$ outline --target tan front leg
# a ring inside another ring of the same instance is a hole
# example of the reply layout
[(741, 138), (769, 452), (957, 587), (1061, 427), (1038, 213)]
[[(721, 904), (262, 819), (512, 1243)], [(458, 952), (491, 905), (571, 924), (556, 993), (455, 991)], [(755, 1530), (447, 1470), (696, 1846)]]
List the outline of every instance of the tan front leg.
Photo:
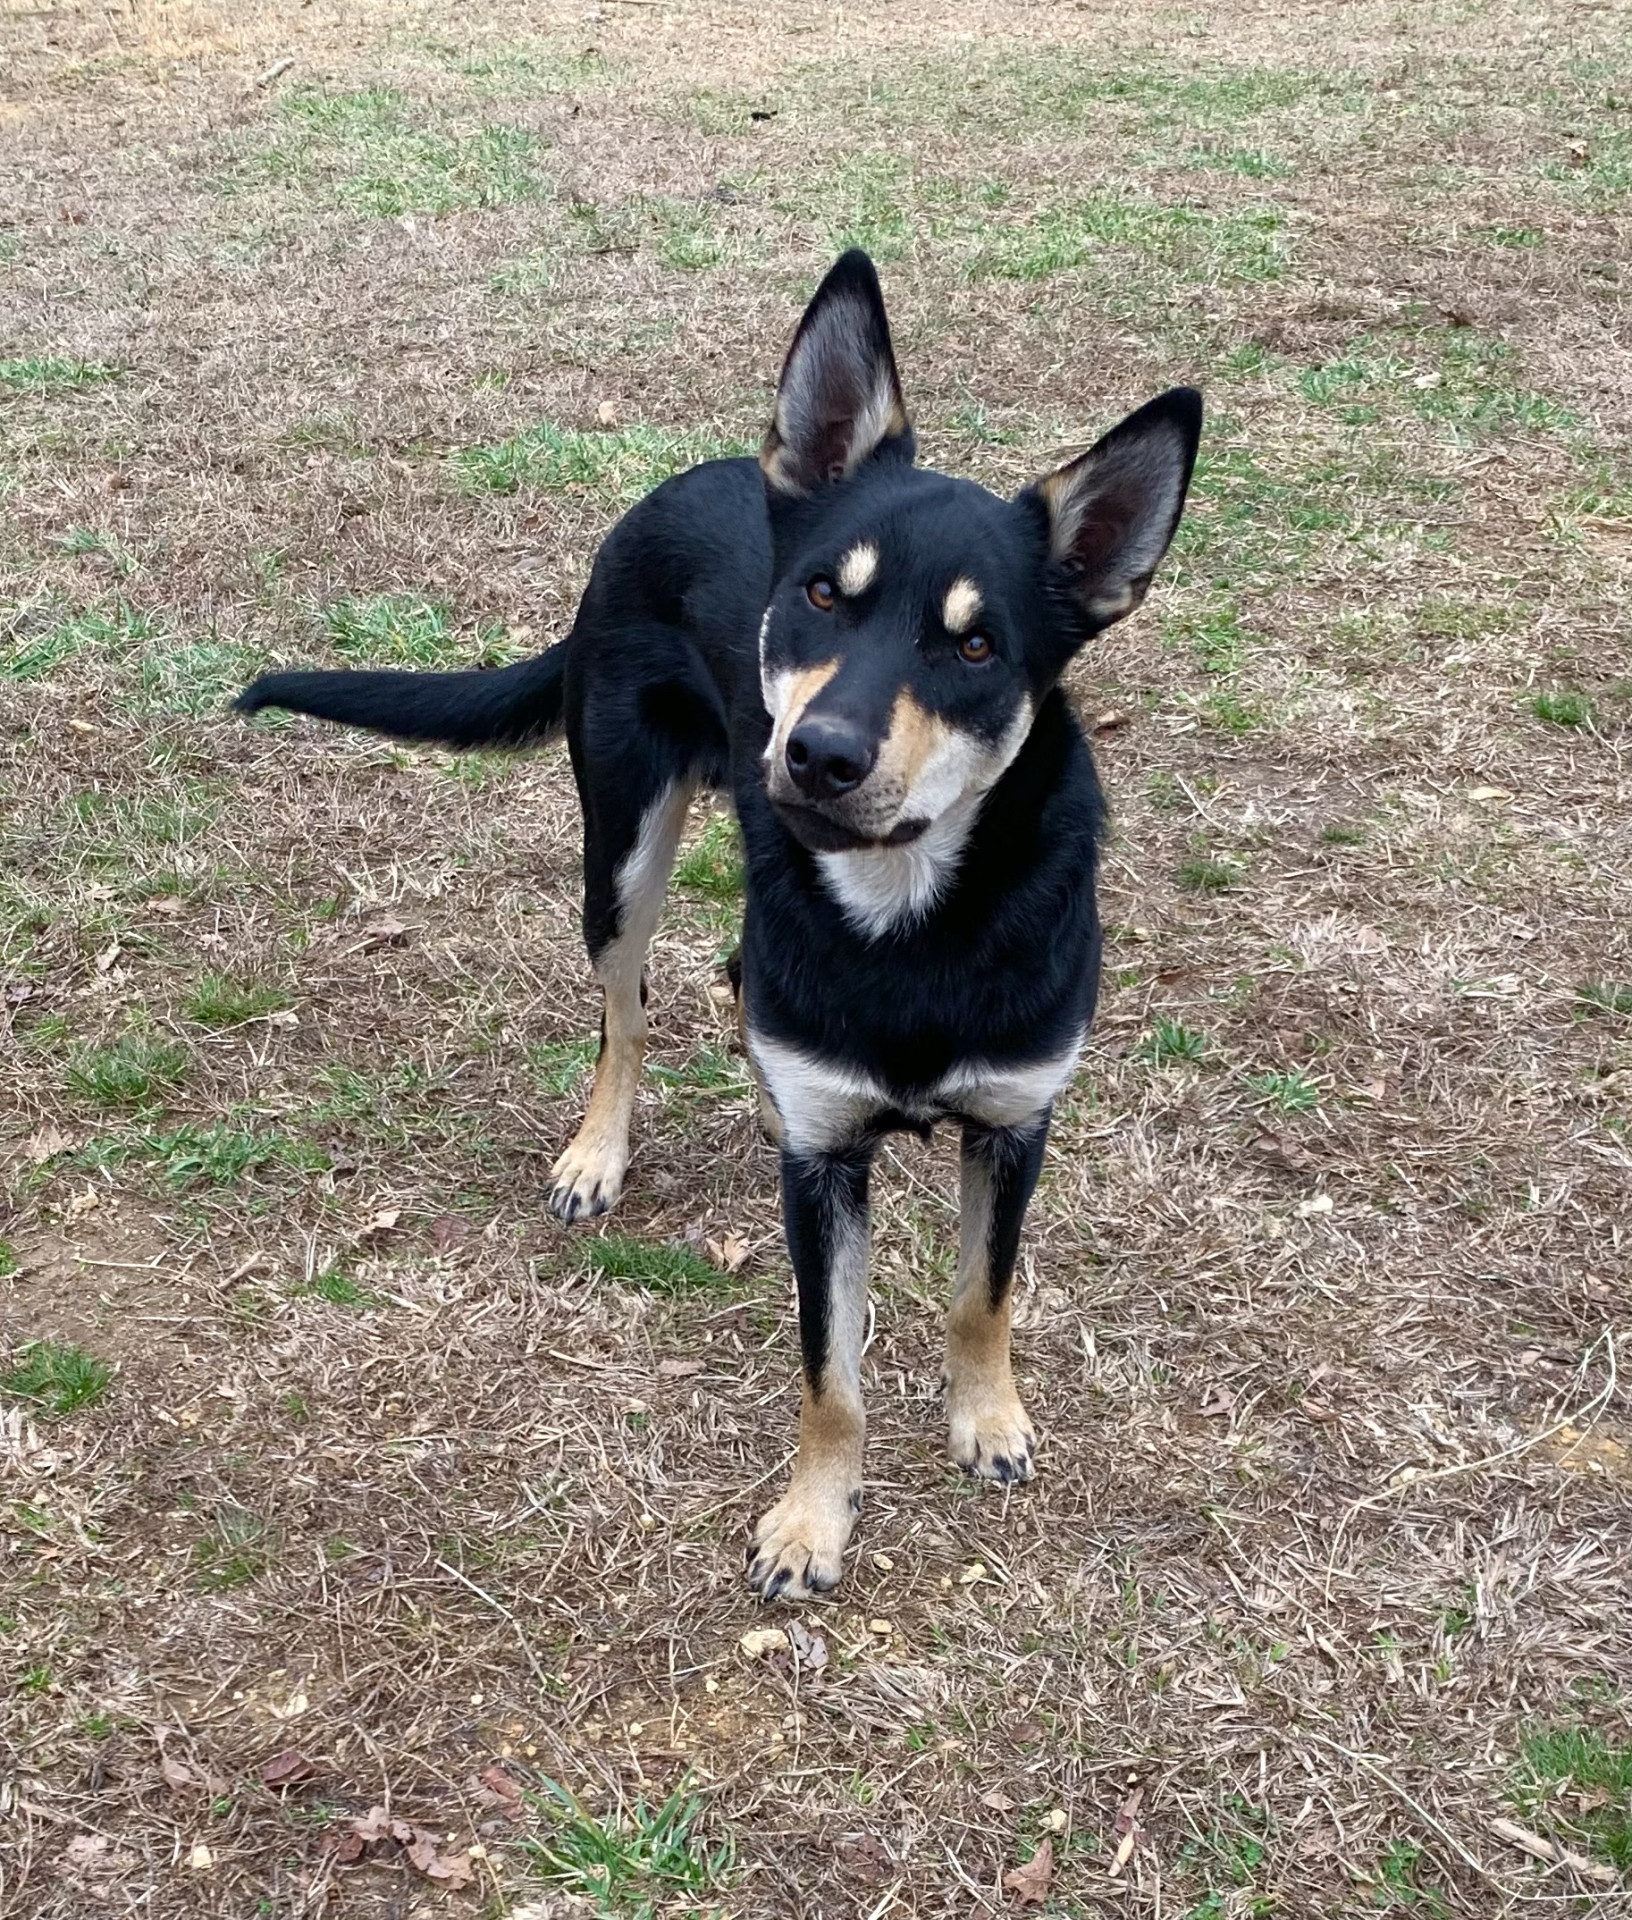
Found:
[(865, 1336), (868, 1241), (867, 1188), (870, 1146), (847, 1154), (802, 1156), (783, 1150), (784, 1215), (799, 1293), (800, 1333), (804, 1370), (798, 1450), (788, 1491), (757, 1524), (748, 1552), (748, 1580), (762, 1598), (795, 1600), (833, 1588), (841, 1576), (843, 1553), (860, 1509), (865, 1422), (859, 1377)]
[(965, 1125), (960, 1170), (961, 1234), (958, 1283), (948, 1312), (946, 1363), (950, 1459), (975, 1476), (1000, 1482), (1023, 1481), (1032, 1477), (1035, 1432), (1014, 1386), (1010, 1355), (1012, 1311), (1010, 1290), (1021, 1223), (1040, 1168), (1047, 1129), (1047, 1113), (1027, 1128), (1001, 1129)]

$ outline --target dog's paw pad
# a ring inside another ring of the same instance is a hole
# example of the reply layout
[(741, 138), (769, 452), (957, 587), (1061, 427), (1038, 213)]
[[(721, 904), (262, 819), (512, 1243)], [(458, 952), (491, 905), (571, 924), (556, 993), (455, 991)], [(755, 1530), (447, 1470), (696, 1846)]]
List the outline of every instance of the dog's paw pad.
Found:
[(859, 1491), (836, 1498), (822, 1498), (792, 1490), (760, 1520), (747, 1551), (747, 1582), (763, 1601), (782, 1600), (792, 1602), (835, 1589), (841, 1577), (843, 1555), (860, 1503)]
[(1032, 1478), (1035, 1435), (1030, 1420), (1011, 1386), (1005, 1390), (961, 1397), (953, 1394), (949, 1420), (949, 1456), (955, 1465), (977, 1478), (1005, 1485), (1028, 1481)]
[(548, 1204), (551, 1213), (566, 1224), (608, 1212), (620, 1196), (626, 1167), (626, 1157), (597, 1144), (582, 1148), (576, 1139), (562, 1154), (553, 1167)]

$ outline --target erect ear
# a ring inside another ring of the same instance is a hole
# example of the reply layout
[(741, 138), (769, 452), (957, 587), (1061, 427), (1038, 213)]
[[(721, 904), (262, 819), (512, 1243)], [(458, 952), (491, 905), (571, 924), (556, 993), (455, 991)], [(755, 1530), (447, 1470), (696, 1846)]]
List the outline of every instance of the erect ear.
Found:
[(1027, 488), (1019, 499), (1035, 503), (1046, 516), (1050, 555), (1064, 571), (1083, 614), (1097, 630), (1123, 617), (1139, 605), (1179, 523), (1196, 455), (1202, 421), (1202, 397), (1194, 388), (1170, 389), (1129, 416), (1086, 453)]
[(783, 494), (803, 495), (828, 482), (846, 477), (883, 448), (911, 459), (914, 446), (892, 350), (887, 319), (876, 271), (866, 253), (851, 249), (827, 273), (802, 318), (780, 378), (773, 421), (765, 437), (759, 459), (769, 487)]

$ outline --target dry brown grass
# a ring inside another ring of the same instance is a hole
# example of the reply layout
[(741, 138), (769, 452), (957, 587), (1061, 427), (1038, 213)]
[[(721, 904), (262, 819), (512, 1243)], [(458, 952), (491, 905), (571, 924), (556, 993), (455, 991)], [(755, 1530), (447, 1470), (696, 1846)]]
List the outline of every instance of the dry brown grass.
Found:
[[(1538, 1757), (1553, 1730), (1614, 1757), (1632, 1742), (1626, 1089), (1632, 1078), (1628, 705), (1628, 14), (1617, 6), (931, 7), (26, 7), (7, 0), (0, 136), (0, 707), (7, 801), (0, 892), (4, 1344), (71, 1343), (116, 1368), (104, 1398), (62, 1418), (0, 1393), (0, 1909), (22, 1916), (594, 1911), (585, 1875), (549, 1887), (533, 1842), (573, 1849), (546, 1779), (622, 1834), (685, 1778), (703, 1799), (681, 1878), (623, 1885), (609, 1913), (933, 1915), (1003, 1909), (1002, 1877), (1048, 1836), (1062, 1914), (1627, 1913), (1625, 1789)], [(928, 455), (997, 483), (1016, 482), (1162, 383), (1198, 377), (1212, 396), (1211, 455), (1174, 579), (1079, 670), (1118, 817), (1106, 888), (1114, 970), (1092, 1055), (1062, 1116), (1024, 1254), (1019, 1355), (1044, 1444), (1034, 1487), (983, 1499), (944, 1470), (935, 1382), (955, 1190), (947, 1143), (896, 1148), (881, 1175), (869, 1500), (846, 1590), (798, 1618), (822, 1643), (749, 1655), (739, 1546), (793, 1435), (796, 1344), (775, 1192), (716, 989), (732, 911), (704, 886), (677, 895), (654, 960), (655, 1062), (618, 1235), (688, 1250), (646, 1282), (615, 1277), (640, 1250), (552, 1228), (539, 1189), (583, 1095), (573, 1076), (593, 1015), (576, 936), (576, 824), (565, 760), (455, 761), (298, 726), (251, 732), (220, 709), (258, 662), (320, 657), (332, 603), (397, 594), (447, 603), (384, 643), (453, 659), (559, 633), (616, 502), (596, 487), (465, 492), (445, 457), (534, 427), (752, 438), (797, 302), (847, 232), (878, 247)], [(377, 1804), (474, 1855), (468, 1889), (440, 1889), (386, 1841), (352, 1864), (338, 1843)], [(1575, 1853), (1575, 1867), (1526, 1857), (1501, 1818)], [(1116, 1874), (1117, 1816), (1137, 1781), (1136, 1845)], [(543, 1797), (511, 1819), (491, 1766)], [(266, 1763), (293, 1748), (310, 1775), (269, 1786)]]

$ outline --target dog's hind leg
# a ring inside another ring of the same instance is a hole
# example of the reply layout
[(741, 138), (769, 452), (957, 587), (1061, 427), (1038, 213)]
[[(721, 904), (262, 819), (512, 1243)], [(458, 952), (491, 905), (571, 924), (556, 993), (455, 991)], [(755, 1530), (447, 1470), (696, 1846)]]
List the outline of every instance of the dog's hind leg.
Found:
[(621, 804), (585, 805), (585, 932), (594, 973), (603, 991), (602, 1041), (584, 1122), (553, 1168), (549, 1207), (566, 1223), (607, 1211), (620, 1196), (629, 1156), (629, 1135), (646, 1042), (644, 963), (659, 918), (692, 790), (690, 781), (679, 775), (656, 788), (639, 808)]
[(950, 1459), (977, 1477), (1004, 1482), (1031, 1478), (1034, 1432), (1013, 1383), (1010, 1354), (1011, 1284), (1023, 1218), (1040, 1172), (1050, 1117), (1046, 1110), (1030, 1122), (1014, 1127), (989, 1127), (970, 1122), (963, 1128), (961, 1158), (961, 1239), (958, 1281), (947, 1319), (946, 1373)]

